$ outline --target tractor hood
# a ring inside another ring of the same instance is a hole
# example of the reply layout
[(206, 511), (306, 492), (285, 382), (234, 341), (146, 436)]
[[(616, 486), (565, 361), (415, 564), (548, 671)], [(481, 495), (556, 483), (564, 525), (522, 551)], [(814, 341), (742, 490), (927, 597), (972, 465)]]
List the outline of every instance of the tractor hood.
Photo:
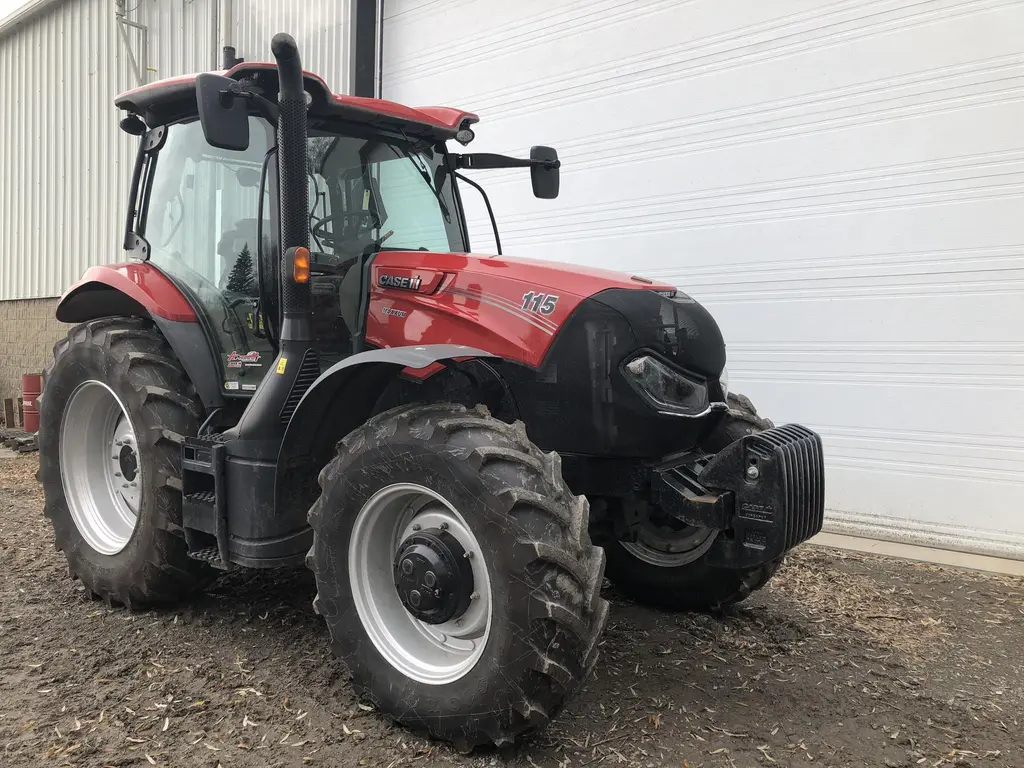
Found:
[(380, 254), (375, 263), (437, 270), (448, 274), (463, 273), (500, 276), (528, 282), (538, 288), (567, 293), (584, 298), (607, 288), (648, 289), (671, 292), (676, 288), (669, 284), (626, 273), (549, 260), (473, 254), (414, 251), (385, 251)]
[(628, 274), (545, 260), (420, 251), (382, 251), (373, 259), (366, 339), (371, 345), (387, 347), (434, 343), (461, 343), (539, 369), (557, 337), (561, 337), (571, 319), (592, 312), (596, 303), (622, 320), (616, 344), (627, 344), (630, 350), (644, 347), (713, 379), (718, 377), (725, 363), (725, 348), (716, 322), (704, 308), (671, 285)]

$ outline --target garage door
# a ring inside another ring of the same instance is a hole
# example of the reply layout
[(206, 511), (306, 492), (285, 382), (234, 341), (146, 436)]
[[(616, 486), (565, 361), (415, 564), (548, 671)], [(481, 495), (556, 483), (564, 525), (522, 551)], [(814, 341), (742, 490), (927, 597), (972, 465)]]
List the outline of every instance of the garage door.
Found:
[[(1024, 3), (1012, 0), (853, 0), (680, 0), (493, 3), (489, 0), (392, 1), (385, 4), (383, 95), (412, 104), (452, 104), (481, 114), (474, 150), (525, 153), (531, 144), (552, 144), (564, 158), (560, 199), (535, 201), (523, 172), (478, 172), (492, 194), (506, 252), (621, 269), (670, 280), (708, 306), (724, 328), (733, 388), (745, 392), (776, 422), (799, 421), (821, 431), (828, 451), (828, 530), (1024, 559)], [(474, 249), (489, 252), (494, 243), (481, 205), (471, 209)]]

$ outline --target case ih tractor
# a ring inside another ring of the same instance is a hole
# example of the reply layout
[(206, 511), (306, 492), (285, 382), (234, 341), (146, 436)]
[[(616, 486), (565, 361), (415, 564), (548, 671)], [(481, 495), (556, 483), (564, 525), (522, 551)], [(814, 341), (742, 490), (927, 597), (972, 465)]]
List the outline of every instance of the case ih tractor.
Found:
[(276, 65), (243, 63), (228, 71), (167, 79), (118, 96), (123, 130), (140, 137), (125, 228), (127, 263), (92, 268), (61, 298), (56, 317), (75, 326), (55, 348), (41, 400), (41, 476), (57, 545), (90, 595), (134, 609), (185, 600), (225, 569), (309, 565), (316, 577), (315, 609), (329, 627), (332, 649), (348, 666), (357, 692), (404, 725), (467, 748), (507, 744), (544, 726), (579, 688), (594, 665), (609, 606), (600, 595), (604, 576), (639, 601), (677, 609), (717, 609), (740, 601), (769, 581), (786, 552), (821, 529), (824, 479), (820, 438), (801, 425), (775, 427), (726, 386), (724, 339), (709, 312), (676, 288), (639, 277), (549, 262), (471, 254), (461, 195), (464, 169), (528, 167), (536, 197), (557, 196), (560, 166), (555, 150), (535, 146), (527, 159), (451, 150), (472, 140), (473, 113), (331, 94), (322, 79), (302, 71), (295, 41), (282, 33), (271, 42)]

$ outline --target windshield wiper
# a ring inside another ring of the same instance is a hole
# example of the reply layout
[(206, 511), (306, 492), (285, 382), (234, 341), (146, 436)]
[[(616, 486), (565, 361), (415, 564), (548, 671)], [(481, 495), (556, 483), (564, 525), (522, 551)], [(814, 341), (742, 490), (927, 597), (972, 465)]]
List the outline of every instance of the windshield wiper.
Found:
[(434, 187), (433, 179), (426, 165), (418, 154), (414, 154), (403, 148), (400, 149), (389, 143), (387, 146), (397, 155), (406, 157), (411, 162), (425, 182), (430, 190), (434, 195), (438, 202), (446, 222), (451, 222), (451, 218), (450, 213), (442, 198), (440, 191)]

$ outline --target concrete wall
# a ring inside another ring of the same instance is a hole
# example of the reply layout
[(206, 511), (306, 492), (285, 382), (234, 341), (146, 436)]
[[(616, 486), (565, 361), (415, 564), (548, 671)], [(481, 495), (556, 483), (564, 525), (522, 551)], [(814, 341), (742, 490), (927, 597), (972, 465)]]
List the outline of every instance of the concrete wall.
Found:
[(19, 397), (21, 390), (21, 376), (26, 373), (40, 373), (51, 358), (53, 344), (68, 331), (70, 326), (57, 321), (54, 315), (57, 302), (56, 298), (0, 301), (0, 399)]

